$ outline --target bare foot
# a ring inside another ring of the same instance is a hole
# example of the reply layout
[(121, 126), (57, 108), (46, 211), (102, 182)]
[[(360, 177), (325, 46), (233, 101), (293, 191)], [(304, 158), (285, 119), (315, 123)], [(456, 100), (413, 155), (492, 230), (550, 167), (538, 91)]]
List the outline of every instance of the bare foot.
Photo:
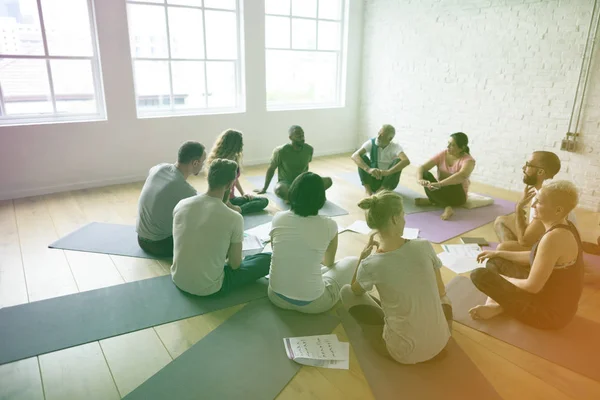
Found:
[(427, 198), (416, 198), (415, 201), (415, 205), (418, 206), (424, 206), (431, 205), (431, 203), (429, 199)]
[(485, 320), (490, 319), (502, 313), (503, 313), (503, 308), (499, 305), (479, 305), (474, 307), (469, 310), (469, 313), (472, 319), (477, 320)]
[(445, 208), (444, 212), (441, 216), (442, 221), (443, 220), (447, 220), (453, 216), (454, 212), (452, 207), (449, 206)]

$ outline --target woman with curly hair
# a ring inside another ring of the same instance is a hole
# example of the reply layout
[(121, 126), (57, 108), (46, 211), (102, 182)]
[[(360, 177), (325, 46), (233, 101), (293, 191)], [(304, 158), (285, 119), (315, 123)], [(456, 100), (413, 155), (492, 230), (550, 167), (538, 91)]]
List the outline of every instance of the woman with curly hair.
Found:
[[(243, 136), (241, 132), (231, 129), (227, 129), (218, 137), (209, 154), (207, 161), (207, 166), (211, 164), (214, 159), (228, 159), (234, 161), (241, 166), (243, 147)], [(238, 168), (236, 179), (231, 191), (226, 192), (223, 200), (226, 205), (232, 209), (244, 215), (261, 211), (268, 206), (268, 199), (261, 197), (257, 197), (250, 193), (245, 193), (239, 181), (240, 172), (240, 168)], [(235, 191), (236, 187), (241, 196), (236, 196)]]

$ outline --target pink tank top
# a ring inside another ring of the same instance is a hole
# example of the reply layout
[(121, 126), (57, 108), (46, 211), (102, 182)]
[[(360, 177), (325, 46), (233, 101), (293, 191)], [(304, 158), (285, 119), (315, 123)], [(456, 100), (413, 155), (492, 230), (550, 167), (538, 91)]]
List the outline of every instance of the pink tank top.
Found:
[[(460, 171), (467, 162), (472, 160), (475, 161), (471, 155), (467, 154), (463, 155), (460, 159), (456, 160), (454, 164), (451, 166), (448, 165), (446, 159), (447, 154), (447, 150), (445, 150), (432, 157), (435, 161), (437, 166), (438, 176), (438, 180), (440, 181), (447, 178), (452, 175)], [(467, 196), (470, 183), (469, 177), (462, 182), (463, 190)]]

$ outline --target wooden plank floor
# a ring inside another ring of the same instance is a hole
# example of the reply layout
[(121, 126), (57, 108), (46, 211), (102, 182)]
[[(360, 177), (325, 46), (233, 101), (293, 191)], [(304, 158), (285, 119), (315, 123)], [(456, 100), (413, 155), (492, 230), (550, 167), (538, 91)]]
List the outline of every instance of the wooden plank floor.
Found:
[[(0, 202), (0, 308), (167, 274), (171, 265), (152, 260), (48, 249), (49, 243), (92, 221), (135, 224), (137, 202), (142, 182)], [(0, 399), (118, 399), (130, 392), (243, 307), (243, 305), (212, 313), (0, 366)], [(459, 324), (454, 324), (454, 338), (504, 399), (600, 399), (600, 383)], [(372, 393), (352, 350), (349, 371), (303, 367), (279, 395), (278, 399), (373, 399)], [(363, 190), (335, 177), (356, 170), (348, 154), (314, 159), (311, 170), (334, 178), (334, 186), (328, 192), (328, 198), (348, 210), (350, 215), (335, 218), (340, 225), (347, 225), (364, 216), (355, 204), (363, 197)], [(584, 240), (595, 241), (600, 233), (600, 214), (576, 209), (579, 225)], [(580, 315), (600, 322), (600, 288), (586, 287), (580, 306)], [(339, 257), (357, 255), (367, 237), (347, 231), (340, 236)], [(517, 193), (473, 183), (472, 190), (510, 200), (518, 199)], [(245, 168), (242, 177), (243, 188), (248, 192), (253, 188), (243, 177), (264, 174), (265, 166)], [(491, 223), (468, 234), (496, 240)], [(402, 176), (401, 184), (418, 190), (414, 180), (414, 168), (410, 167)], [(203, 177), (194, 178), (190, 182), (201, 192), (207, 186)], [(446, 283), (456, 275), (451, 270), (443, 269), (443, 277)], [(344, 330), (340, 325), (334, 330), (341, 340), (347, 340)], [(274, 206), (268, 206), (271, 212), (277, 211)], [(458, 238), (447, 243), (459, 243)]]

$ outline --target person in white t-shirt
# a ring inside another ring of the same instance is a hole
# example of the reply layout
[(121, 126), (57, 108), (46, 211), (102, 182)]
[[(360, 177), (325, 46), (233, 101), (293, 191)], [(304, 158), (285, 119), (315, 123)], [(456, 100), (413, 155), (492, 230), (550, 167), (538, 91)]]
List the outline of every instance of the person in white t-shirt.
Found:
[[(440, 273), (442, 265), (431, 244), (424, 240), (407, 240), (402, 237), (405, 224), (402, 197), (395, 192), (383, 191), (359, 202), (359, 207), (366, 210), (366, 221), (368, 226), (375, 230), (361, 254), (358, 267), (351, 284), (342, 287), (341, 296), (343, 305), (360, 325), (366, 338), (379, 354), (390, 357), (403, 364), (413, 364), (430, 360), (442, 352), (451, 336), (452, 310)], [(380, 302), (367, 293), (375, 286), (380, 297)]]
[(382, 126), (376, 138), (368, 139), (351, 157), (358, 167), (358, 171), (361, 182), (365, 189), (368, 196), (382, 189), (393, 190), (397, 187), (402, 170), (411, 163), (399, 144), (392, 141), (395, 135), (395, 127), (386, 124)]
[(208, 175), (209, 188), (206, 193), (180, 201), (175, 208), (173, 222), (174, 254), (171, 270), (172, 280), (179, 289), (192, 294), (202, 296), (228, 292), (255, 281), (268, 274), (271, 257), (271, 253), (262, 253), (242, 258), (242, 250), (244, 234), (244, 223), (242, 215), (228, 207), (223, 201), (223, 197), (235, 182), (238, 166), (236, 162), (224, 159), (216, 159), (211, 163)]
[(319, 175), (309, 172), (304, 172), (296, 178), (290, 187), (289, 196), (291, 210), (277, 213), (273, 219), (270, 233), (273, 251), (270, 271), (268, 296), (273, 304), (284, 309), (290, 309), (305, 313), (319, 313), (327, 311), (338, 302), (341, 287), (350, 282), (358, 261), (357, 257), (350, 257), (334, 262), (338, 244), (338, 230), (336, 222), (327, 217), (317, 214), (326, 202), (324, 181)]
[(157, 165), (150, 169), (149, 174), (142, 189), (138, 203), (138, 214), (136, 224), (136, 231), (138, 235), (138, 244), (145, 251), (153, 255), (161, 257), (171, 257), (173, 253), (173, 210), (180, 200), (197, 195), (196, 189), (187, 182), (188, 177), (192, 175), (198, 175), (202, 168), (206, 157), (205, 147), (198, 142), (188, 141), (179, 148), (177, 162), (173, 164), (165, 163)]
[[(535, 209), (531, 207), (532, 201), (542, 187), (545, 181), (552, 179), (561, 170), (561, 163), (559, 158), (555, 153), (546, 151), (534, 151), (522, 167), (524, 188), (523, 195), (517, 203), (515, 213), (507, 216), (499, 216), (495, 221), (494, 228), (500, 241), (498, 250), (511, 251), (529, 251), (535, 243), (539, 241), (546, 230), (540, 220), (535, 218)], [(576, 225), (576, 217), (571, 210), (567, 219)]]

